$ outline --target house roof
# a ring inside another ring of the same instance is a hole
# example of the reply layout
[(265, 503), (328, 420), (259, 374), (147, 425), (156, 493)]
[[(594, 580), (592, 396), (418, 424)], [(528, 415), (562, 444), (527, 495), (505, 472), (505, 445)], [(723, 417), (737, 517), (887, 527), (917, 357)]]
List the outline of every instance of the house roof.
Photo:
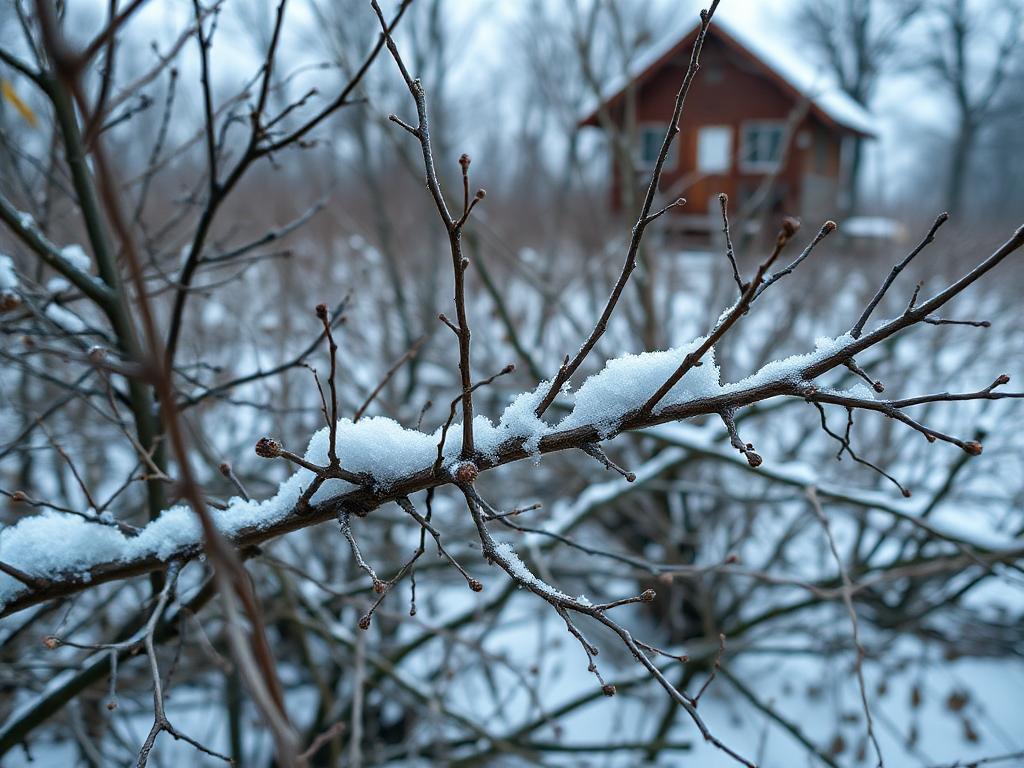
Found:
[[(807, 98), (814, 112), (837, 127), (868, 137), (874, 137), (879, 133), (875, 117), (830, 80), (821, 69), (816, 67), (791, 48), (747, 30), (737, 23), (716, 14), (709, 29), (709, 36), (714, 36), (751, 58), (796, 99)], [(630, 82), (646, 80), (690, 44), (699, 28), (699, 24), (684, 28), (674, 27), (634, 60), (626, 73), (609, 82), (600, 95), (585, 110), (581, 124), (596, 124), (598, 107), (619, 99)]]

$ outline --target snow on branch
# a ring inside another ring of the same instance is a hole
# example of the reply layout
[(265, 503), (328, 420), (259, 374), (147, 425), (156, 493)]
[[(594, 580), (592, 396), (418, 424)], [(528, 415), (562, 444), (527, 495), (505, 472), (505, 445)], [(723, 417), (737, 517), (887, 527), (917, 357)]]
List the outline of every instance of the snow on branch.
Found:
[[(576, 391), (572, 410), (553, 426), (536, 417), (535, 408), (550, 382), (515, 397), (496, 424), (483, 415), (474, 416), (474, 463), (480, 471), (548, 452), (577, 448), (613, 437), (621, 432), (744, 407), (778, 395), (876, 410), (908, 421), (900, 408), (934, 400), (989, 399), (1020, 396), (988, 389), (975, 393), (875, 402), (866, 386), (842, 394), (816, 387), (812, 380), (930, 313), (939, 298), (943, 303), (972, 282), (974, 274), (993, 265), (1024, 243), (1024, 229), (970, 274), (916, 310), (889, 321), (857, 340), (848, 334), (817, 340), (815, 351), (771, 362), (755, 373), (735, 383), (721, 383), (713, 351), (667, 392), (652, 413), (644, 413), (644, 405), (703, 338), (669, 350), (613, 358)], [(351, 475), (367, 479), (363, 485), (340, 479), (325, 479), (310, 500), (313, 509), (303, 512), (298, 501), (316, 479), (316, 468), (327, 466), (330, 432), (326, 427), (312, 436), (298, 471), (281, 484), (275, 495), (262, 501), (234, 498), (225, 509), (211, 511), (219, 530), (241, 548), (333, 517), (336, 511), (348, 507), (362, 514), (403, 495), (453, 482), (452, 469), (463, 460), (462, 429), (453, 429), (444, 444), (442, 467), (433, 470), (442, 429), (429, 433), (407, 428), (387, 417), (338, 420), (336, 437), (339, 462)], [(81, 517), (50, 511), (24, 520), (0, 532), (0, 561), (36, 580), (34, 588), (7, 574), (0, 574), (0, 600), (4, 614), (99, 583), (163, 568), (168, 561), (197, 555), (203, 546), (200, 524), (188, 505), (171, 507), (134, 536)], [(949, 438), (971, 454), (981, 450), (977, 443)]]

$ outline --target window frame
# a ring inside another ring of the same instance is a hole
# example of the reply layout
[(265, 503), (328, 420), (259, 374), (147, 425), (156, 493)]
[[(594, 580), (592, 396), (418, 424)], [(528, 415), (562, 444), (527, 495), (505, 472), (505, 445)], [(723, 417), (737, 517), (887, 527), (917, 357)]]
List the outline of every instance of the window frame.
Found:
[[(646, 121), (637, 124), (637, 139), (633, 155), (634, 165), (637, 171), (647, 171), (653, 169), (657, 161), (657, 156), (669, 124), (656, 121)], [(678, 149), (679, 142), (677, 136), (677, 140), (673, 141), (663, 167), (663, 171), (673, 170), (678, 163), (679, 154)], [(645, 136), (653, 133), (658, 137), (655, 154), (649, 161), (642, 154), (645, 147)]]
[[(756, 173), (767, 173), (775, 171), (779, 168), (785, 151), (784, 142), (786, 138), (786, 122), (782, 120), (749, 120), (741, 123), (741, 148), (739, 160), (741, 171)], [(751, 144), (750, 133), (759, 129), (776, 129), (779, 133), (778, 159), (770, 160), (748, 160)]]

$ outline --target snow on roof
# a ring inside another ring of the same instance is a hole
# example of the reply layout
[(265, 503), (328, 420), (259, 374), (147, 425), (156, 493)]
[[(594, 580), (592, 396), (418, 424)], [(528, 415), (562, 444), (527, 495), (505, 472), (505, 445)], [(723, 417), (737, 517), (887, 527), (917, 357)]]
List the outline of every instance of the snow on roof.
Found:
[[(878, 134), (877, 121), (873, 115), (837, 86), (825, 72), (802, 56), (788, 43), (770, 38), (766, 33), (749, 27), (737, 18), (732, 20), (719, 12), (713, 17), (710, 33), (730, 38), (748, 51), (769, 69), (795, 89), (830, 119), (841, 126), (872, 137)], [(666, 55), (697, 28), (690, 13), (681, 13), (676, 18), (676, 23), (668, 25), (668, 31), (655, 43), (634, 60), (627, 73), (614, 78), (602, 91), (599, 101), (592, 101), (584, 111), (585, 119), (592, 115), (599, 105), (617, 96), (629, 82), (639, 77)]]

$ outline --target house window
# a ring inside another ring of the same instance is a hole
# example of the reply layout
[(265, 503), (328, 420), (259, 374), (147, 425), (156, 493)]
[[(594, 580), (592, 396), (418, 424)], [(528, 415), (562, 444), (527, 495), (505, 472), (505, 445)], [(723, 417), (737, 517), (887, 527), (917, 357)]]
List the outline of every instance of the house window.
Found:
[(742, 148), (742, 165), (744, 170), (758, 172), (769, 172), (775, 170), (781, 160), (785, 127), (784, 122), (748, 122), (743, 125)]
[[(662, 124), (640, 125), (638, 135), (639, 141), (636, 156), (636, 164), (639, 169), (648, 169), (653, 167), (657, 161), (664, 139), (666, 131), (666, 126)], [(674, 167), (675, 163), (677, 141), (673, 143), (664, 165), (665, 170)]]
[(730, 170), (732, 157), (732, 129), (728, 126), (706, 126), (699, 129), (697, 140), (697, 171), (708, 174), (725, 173)]

